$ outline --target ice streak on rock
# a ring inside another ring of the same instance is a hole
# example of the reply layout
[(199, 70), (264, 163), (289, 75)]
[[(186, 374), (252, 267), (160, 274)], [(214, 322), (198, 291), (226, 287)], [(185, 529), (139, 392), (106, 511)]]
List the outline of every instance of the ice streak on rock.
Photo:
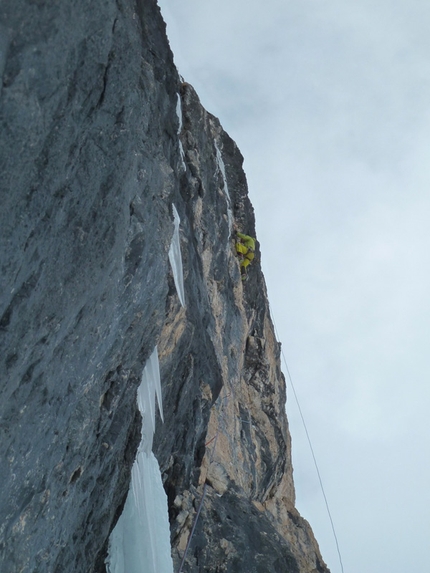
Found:
[(179, 299), (183, 307), (185, 307), (185, 296), (183, 274), (182, 258), (181, 254), (179, 230), (180, 222), (180, 217), (174, 204), (172, 204), (172, 208), (174, 216), (174, 231), (169, 251), (169, 258), (172, 269), (175, 284)]

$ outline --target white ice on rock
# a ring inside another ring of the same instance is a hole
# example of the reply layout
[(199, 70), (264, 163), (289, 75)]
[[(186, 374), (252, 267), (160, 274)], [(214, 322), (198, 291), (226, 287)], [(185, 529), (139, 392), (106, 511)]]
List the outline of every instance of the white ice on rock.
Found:
[(142, 416), (142, 441), (139, 448), (144, 450), (146, 454), (150, 454), (152, 450), (152, 443), (155, 430), (155, 396), (157, 397), (158, 405), (161, 419), (164, 423), (161, 388), (161, 382), (157, 348), (156, 346), (148, 360), (143, 371), (141, 383), (138, 389), (137, 398), (138, 406)]
[(175, 285), (181, 305), (185, 308), (185, 296), (183, 274), (182, 258), (181, 254), (179, 230), (180, 222), (180, 217), (174, 204), (172, 204), (172, 208), (174, 217), (174, 231), (169, 251), (169, 258), (173, 273)]
[(177, 93), (177, 101), (176, 112), (178, 117), (179, 123), (178, 129), (177, 133), (180, 134), (182, 130), (183, 121), (182, 120), (182, 105), (181, 98), (179, 93)]
[(226, 195), (227, 208), (227, 212), (229, 229), (229, 237), (232, 231), (233, 225), (233, 215), (231, 205), (231, 200), (228, 187), (226, 175), (225, 165), (222, 157), (221, 152), (217, 144), (216, 140), (214, 140), (215, 150), (216, 148), (216, 153), (217, 165), (222, 177), (224, 186), (224, 190)]
[(178, 119), (178, 132), (177, 130), (179, 147), (181, 157), (182, 165), (183, 170), (186, 171), (185, 156), (185, 154), (181, 140), (179, 138), (180, 132), (181, 134), (183, 124), (182, 115), (182, 106), (180, 94), (178, 92), (177, 97), (177, 102), (176, 111)]
[(131, 487), (121, 516), (110, 537), (107, 567), (109, 573), (173, 573), (173, 565), (171, 557), (170, 534), (167, 499), (163, 487), (158, 463), (151, 450), (155, 424), (155, 395), (157, 397), (161, 418), (163, 418), (158, 352), (156, 347), (148, 360), (142, 375), (142, 381), (138, 391), (138, 406), (143, 418), (142, 439), (135, 462), (132, 468)]

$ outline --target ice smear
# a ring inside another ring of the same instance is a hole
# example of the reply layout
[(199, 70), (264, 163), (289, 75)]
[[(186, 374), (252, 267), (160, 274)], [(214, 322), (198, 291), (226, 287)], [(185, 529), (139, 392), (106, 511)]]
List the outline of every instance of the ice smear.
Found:
[(181, 158), (181, 164), (183, 171), (186, 171), (185, 154), (181, 140), (178, 139), (179, 147)]
[(143, 418), (142, 439), (135, 462), (132, 468), (131, 487), (123, 511), (110, 537), (107, 567), (108, 573), (173, 573), (171, 554), (167, 499), (163, 487), (158, 462), (151, 451), (153, 435), (155, 428), (155, 395), (157, 398), (161, 417), (163, 417), (162, 408), (160, 377), (157, 346), (148, 360), (142, 375), (142, 381), (138, 391), (138, 406)]
[(180, 94), (178, 92), (177, 97), (177, 101), (176, 112), (178, 117), (179, 123), (178, 129), (177, 133), (180, 134), (182, 130), (183, 123), (182, 116), (182, 106)]
[(185, 297), (183, 275), (183, 270), (180, 243), (179, 227), (180, 223), (180, 218), (178, 213), (174, 204), (172, 206), (174, 217), (174, 231), (169, 251), (169, 258), (173, 273), (175, 285), (181, 305), (185, 308)]
[(227, 209), (228, 220), (229, 230), (229, 236), (231, 235), (233, 226), (233, 215), (231, 205), (231, 200), (228, 187), (226, 175), (225, 166), (220, 150), (217, 144), (216, 140), (214, 140), (214, 143), (216, 151), (217, 165), (220, 172), (222, 176), (224, 186), (224, 190), (226, 195)]
[[(178, 129), (177, 133), (179, 137), (182, 130), (183, 123), (182, 116), (182, 106), (180, 94), (178, 92), (177, 97), (177, 102), (176, 111), (178, 119)], [(185, 154), (181, 140), (178, 138), (179, 148), (181, 157), (182, 165), (183, 170), (186, 171), (185, 156)]]

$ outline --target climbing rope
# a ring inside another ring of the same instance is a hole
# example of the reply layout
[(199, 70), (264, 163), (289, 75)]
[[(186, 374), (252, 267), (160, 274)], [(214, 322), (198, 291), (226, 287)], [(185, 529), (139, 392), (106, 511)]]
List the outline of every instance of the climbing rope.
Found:
[(201, 512), (207, 489), (207, 483), (205, 482), (201, 499), (198, 508), (192, 529), (190, 533), (181, 563), (179, 568), (178, 573), (182, 573), (183, 567), (189, 548), (192, 538), (194, 534), (197, 523)]
[[(281, 355), (283, 360), (290, 385), (292, 389), (295, 400), (305, 432), (309, 446), (316, 471), (320, 487), (325, 504), (335, 542), (341, 570), (344, 573), (343, 562), (337, 535), (334, 523), (323, 483), (315, 453), (307, 426), (293, 381), (287, 361), (282, 346), (281, 349)], [(201, 498), (194, 521), (181, 562), (178, 573), (182, 573), (186, 558), (201, 512), (207, 491), (207, 482), (205, 482)], [(219, 433), (219, 427), (216, 433), (205, 445), (205, 447), (209, 446), (213, 442), (214, 442), (209, 462), (209, 466), (213, 460)], [(280, 339), (273, 313), (269, 305), (270, 312), (274, 327), (276, 338)], [(221, 401), (223, 403), (231, 394), (227, 394)], [(241, 420), (250, 424), (252, 422)]]
[[(288, 365), (282, 346), (281, 347), (281, 353), (287, 374), (290, 385), (292, 389), (295, 400), (305, 432), (311, 453), (321, 489), (330, 523), (335, 542), (340, 565), (342, 573), (344, 573), (343, 563), (339, 544), (334, 523), (323, 483), (316, 457), (305, 419), (299, 401)], [(274, 327), (276, 337), (278, 341), (280, 340), (273, 313), (269, 305), (270, 312)]]
[[(207, 491), (207, 482), (205, 481), (203, 490), (202, 495), (193, 524), (181, 562), (178, 573), (182, 573), (183, 567), (185, 563), (186, 558), (200, 515), (203, 505), (204, 501)], [(214, 442), (209, 460), (208, 467), (209, 468), (213, 460), (219, 434), (219, 425), (216, 433), (206, 444), (205, 442), (205, 447), (209, 446), (213, 442)], [(222, 407), (225, 400), (229, 398), (230, 393), (225, 396), (221, 400)]]

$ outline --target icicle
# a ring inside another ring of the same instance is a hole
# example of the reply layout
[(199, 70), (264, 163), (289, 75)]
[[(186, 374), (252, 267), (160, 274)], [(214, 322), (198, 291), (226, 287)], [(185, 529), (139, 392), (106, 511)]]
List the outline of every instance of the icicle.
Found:
[(216, 151), (217, 165), (220, 172), (222, 176), (224, 186), (224, 190), (226, 195), (227, 209), (228, 222), (229, 228), (229, 236), (231, 235), (233, 226), (233, 215), (231, 205), (231, 200), (228, 187), (226, 175), (225, 166), (221, 153), (217, 144), (216, 140), (214, 140), (214, 143)]
[(142, 441), (140, 447), (142, 449), (148, 454), (152, 449), (152, 445), (155, 426), (155, 395), (154, 388), (151, 383), (151, 381), (145, 382), (143, 373), (142, 378), (142, 382), (138, 390), (138, 403), (139, 409), (142, 415)]
[(175, 284), (179, 299), (183, 307), (185, 307), (185, 297), (183, 277), (183, 270), (180, 243), (179, 229), (180, 221), (179, 215), (174, 204), (172, 206), (174, 217), (174, 231), (169, 251), (169, 258), (171, 265)]
[(148, 455), (151, 452), (152, 448), (153, 437), (155, 430), (155, 396), (157, 396), (158, 406), (161, 418), (164, 423), (159, 365), (157, 346), (148, 359), (142, 374), (142, 379), (139, 387), (137, 396), (138, 406), (143, 418), (142, 429), (142, 442), (140, 446)]
[(158, 405), (160, 416), (164, 423), (163, 409), (161, 389), (161, 383), (159, 363), (157, 345), (149, 358), (146, 364), (142, 374), (142, 384), (144, 380), (154, 388), (157, 397)]

